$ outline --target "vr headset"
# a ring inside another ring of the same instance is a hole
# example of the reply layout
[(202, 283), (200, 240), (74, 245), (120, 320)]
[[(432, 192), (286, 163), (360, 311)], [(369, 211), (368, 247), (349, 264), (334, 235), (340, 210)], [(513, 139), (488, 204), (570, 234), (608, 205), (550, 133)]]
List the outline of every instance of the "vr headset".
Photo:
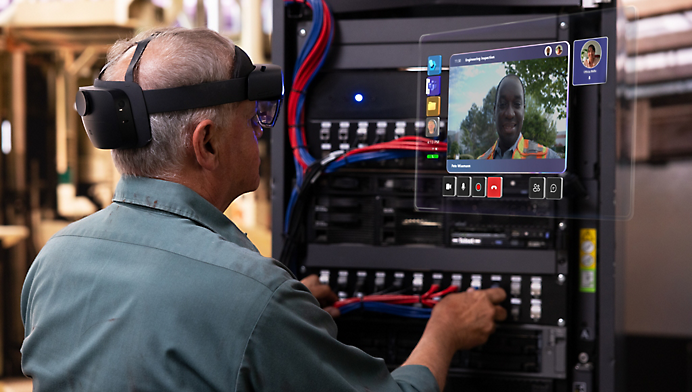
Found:
[(101, 77), (107, 66), (100, 73), (93, 86), (80, 88), (76, 96), (75, 108), (81, 117), (89, 138), (94, 146), (100, 149), (136, 148), (144, 146), (151, 141), (151, 132), (149, 118), (150, 114), (194, 109), (247, 100), (256, 101), (258, 123), (263, 127), (272, 127), (276, 121), (284, 91), (282, 70), (279, 66), (268, 64), (253, 65), (249, 56), (236, 45), (233, 75), (232, 79), (166, 89), (144, 90), (134, 81), (133, 72), (152, 36), (137, 43), (136, 49), (125, 75), (125, 81), (103, 81)]

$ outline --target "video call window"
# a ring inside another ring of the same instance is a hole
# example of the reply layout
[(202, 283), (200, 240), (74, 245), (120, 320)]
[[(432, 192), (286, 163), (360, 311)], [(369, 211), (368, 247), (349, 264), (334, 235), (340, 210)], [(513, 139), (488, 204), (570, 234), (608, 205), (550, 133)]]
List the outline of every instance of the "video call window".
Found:
[(451, 56), (449, 71), (448, 128), (447, 141), (447, 172), (452, 173), (563, 173), (566, 169), (570, 49), (567, 41), (470, 53), (455, 54)]

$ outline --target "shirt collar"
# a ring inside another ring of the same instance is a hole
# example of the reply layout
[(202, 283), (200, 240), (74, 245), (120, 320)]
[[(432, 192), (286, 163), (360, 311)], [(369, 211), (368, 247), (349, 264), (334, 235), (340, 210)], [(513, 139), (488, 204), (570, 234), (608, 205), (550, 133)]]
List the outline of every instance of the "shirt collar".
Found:
[[(504, 155), (506, 155), (509, 153), (513, 154), (513, 153), (516, 149), (520, 141), (523, 140), (523, 135), (520, 131), (520, 133), (517, 139), (512, 147), (506, 151)], [(494, 157), (503, 156), (500, 149), (499, 144), (499, 138), (495, 145)]]
[(144, 177), (128, 176), (123, 176), (118, 183), (112, 202), (125, 203), (167, 212), (189, 219), (204, 227), (218, 234), (226, 240), (248, 249), (257, 251), (257, 249), (243, 232), (220, 211), (200, 195), (184, 185), (172, 182)]

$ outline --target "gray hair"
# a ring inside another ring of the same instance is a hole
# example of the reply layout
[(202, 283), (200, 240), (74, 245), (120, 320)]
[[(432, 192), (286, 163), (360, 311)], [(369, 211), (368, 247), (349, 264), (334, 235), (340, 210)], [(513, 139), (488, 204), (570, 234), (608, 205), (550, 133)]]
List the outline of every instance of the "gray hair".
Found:
[[(144, 90), (168, 88), (228, 79), (232, 77), (235, 46), (232, 41), (210, 30), (205, 29), (163, 28), (143, 32), (130, 39), (120, 40), (113, 45), (107, 56), (108, 65), (102, 77), (105, 80), (124, 80), (125, 71), (133, 55), (137, 42), (153, 35), (155, 36), (148, 45), (134, 71), (134, 79)], [(154, 114), (150, 115), (151, 134), (152, 138), (151, 142), (141, 148), (117, 149), (111, 152), (116, 167), (122, 175), (131, 175), (169, 179), (175, 178), (182, 168), (191, 146), (190, 139), (195, 126), (204, 119), (209, 119), (219, 126), (224, 127), (229, 123), (232, 110), (237, 104), (227, 104), (212, 107)]]

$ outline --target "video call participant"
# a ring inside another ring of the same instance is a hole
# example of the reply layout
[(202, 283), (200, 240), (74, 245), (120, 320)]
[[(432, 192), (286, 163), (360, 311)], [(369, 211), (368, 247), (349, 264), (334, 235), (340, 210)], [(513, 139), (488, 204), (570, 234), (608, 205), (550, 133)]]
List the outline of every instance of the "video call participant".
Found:
[(434, 137), (439, 135), (438, 128), (438, 120), (435, 118), (428, 118), (427, 121), (427, 131), (426, 136), (429, 137)]
[(590, 44), (587, 50), (587, 56), (584, 61), (584, 66), (588, 68), (593, 68), (598, 64), (599, 60), (599, 59), (595, 57), (595, 46), (592, 44)]
[[(199, 109), (150, 115), (152, 140), (144, 147), (113, 150), (112, 157), (122, 176), (110, 206), (67, 227), (50, 239), (33, 263), (23, 286), (21, 307), (25, 333), (22, 354), (22, 371), (33, 380), (34, 391), (363, 391), (434, 391), (444, 389), (448, 367), (454, 352), (484, 343), (506, 311), (498, 305), (505, 297), (503, 289), (474, 290), (449, 295), (436, 304), (421, 339), (403, 366), (390, 373), (383, 360), (336, 341), (337, 328), (331, 315), (319, 306), (333, 303), (338, 297), (314, 275), (304, 280), (318, 299), (278, 261), (261, 256), (252, 242), (222, 213), (237, 196), (258, 188), (260, 159), (257, 140), (263, 132), (258, 124), (256, 102), (246, 101)], [(234, 43), (211, 30), (159, 29), (117, 42), (109, 52), (105, 80), (123, 80), (138, 42), (155, 34), (134, 69), (134, 81), (145, 90), (191, 85), (232, 78), (234, 65)]]
[(562, 159), (555, 151), (538, 143), (525, 139), (521, 133), (523, 125), (525, 108), (525, 88), (519, 76), (509, 74), (502, 78), (497, 87), (494, 117), (498, 139), (492, 147), (477, 159)]

